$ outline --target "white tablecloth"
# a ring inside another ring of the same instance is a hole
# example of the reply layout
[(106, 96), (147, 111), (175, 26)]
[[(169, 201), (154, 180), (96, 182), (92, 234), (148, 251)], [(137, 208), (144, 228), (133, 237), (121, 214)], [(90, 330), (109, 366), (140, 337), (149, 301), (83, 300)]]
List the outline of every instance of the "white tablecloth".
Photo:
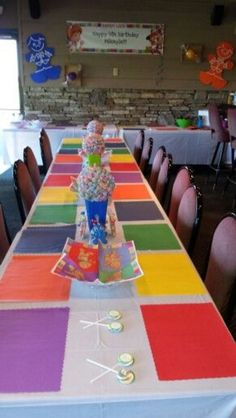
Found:
[[(19, 128), (12, 125), (5, 128), (0, 129), (0, 148), (2, 156), (2, 163), (6, 165), (13, 165), (17, 159), (23, 159), (23, 149), (27, 146), (31, 147), (40, 166), (42, 163), (39, 141), (40, 133), (42, 126), (34, 127)], [(45, 127), (45, 128), (50, 140), (53, 156), (54, 156), (61, 142), (62, 138), (69, 137), (81, 137), (86, 135), (86, 130), (82, 125), (74, 126), (56, 126), (50, 125)], [(118, 128), (114, 125), (106, 125), (103, 133), (104, 137), (113, 137), (118, 136), (119, 132)]]
[[(173, 164), (192, 164), (207, 165), (210, 163), (216, 143), (211, 137), (211, 131), (207, 129), (201, 130), (189, 130), (182, 129), (174, 130), (170, 129), (164, 130), (160, 130), (153, 128), (147, 128), (145, 131), (145, 138), (153, 137), (153, 149), (151, 157), (151, 164), (152, 162), (157, 150), (161, 145), (165, 145), (167, 153), (172, 154), (173, 160)], [(132, 129), (123, 129), (123, 137), (132, 152), (133, 151), (135, 139), (139, 129), (130, 130)]]

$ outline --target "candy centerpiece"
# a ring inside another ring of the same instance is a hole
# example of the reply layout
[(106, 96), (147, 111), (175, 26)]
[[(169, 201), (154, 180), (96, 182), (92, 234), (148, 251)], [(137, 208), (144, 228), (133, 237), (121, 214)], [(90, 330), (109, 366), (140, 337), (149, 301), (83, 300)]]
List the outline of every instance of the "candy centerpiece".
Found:
[(86, 156), (87, 160), (89, 166), (93, 166), (95, 165), (100, 166), (101, 164), (101, 157), (105, 150), (105, 145), (103, 137), (99, 134), (95, 133), (90, 133), (85, 137), (84, 137), (82, 145), (82, 156)]
[(103, 130), (103, 124), (97, 120), (93, 120), (88, 123), (87, 128), (87, 132), (88, 134), (84, 137), (82, 146), (82, 150), (81, 155), (85, 157), (87, 162), (89, 166), (93, 166), (95, 165), (100, 166), (101, 164), (101, 157), (105, 150), (105, 145), (104, 140), (102, 136)]
[(94, 166), (92, 167), (88, 166), (83, 168), (77, 180), (77, 190), (80, 198), (82, 198), (85, 200), (85, 204), (87, 215), (88, 224), (91, 235), (95, 234), (97, 237), (91, 237), (93, 243), (97, 243), (95, 238), (100, 239), (99, 234), (101, 232), (101, 227), (105, 228), (108, 200), (111, 199), (112, 192), (115, 186), (115, 182), (113, 177), (107, 169), (103, 167), (99, 166)]

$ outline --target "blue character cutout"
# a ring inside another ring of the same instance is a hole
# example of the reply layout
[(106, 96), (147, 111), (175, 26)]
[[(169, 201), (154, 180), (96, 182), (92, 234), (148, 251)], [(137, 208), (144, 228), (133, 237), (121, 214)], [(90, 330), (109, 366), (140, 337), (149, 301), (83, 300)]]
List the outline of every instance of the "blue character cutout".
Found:
[(35, 72), (31, 73), (31, 79), (36, 83), (43, 83), (49, 80), (54, 80), (60, 77), (61, 70), (61, 66), (55, 66), (50, 64), (50, 61), (54, 54), (54, 48), (47, 47), (46, 43), (46, 39), (44, 35), (40, 33), (32, 33), (27, 39), (27, 47), (29, 48), (30, 52), (25, 55), (25, 58), (27, 62), (33, 63), (37, 66)]

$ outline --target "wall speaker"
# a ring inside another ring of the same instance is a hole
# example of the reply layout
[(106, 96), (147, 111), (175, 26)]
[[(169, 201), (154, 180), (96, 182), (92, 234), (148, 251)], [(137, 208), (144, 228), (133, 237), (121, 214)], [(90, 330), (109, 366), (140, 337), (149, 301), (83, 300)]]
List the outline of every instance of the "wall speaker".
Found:
[(41, 15), (41, 11), (40, 4), (39, 0), (29, 0), (29, 6), (30, 14), (33, 19), (39, 19)]
[(224, 5), (215, 5), (213, 8), (211, 16), (211, 25), (220, 25), (222, 22), (224, 15)]

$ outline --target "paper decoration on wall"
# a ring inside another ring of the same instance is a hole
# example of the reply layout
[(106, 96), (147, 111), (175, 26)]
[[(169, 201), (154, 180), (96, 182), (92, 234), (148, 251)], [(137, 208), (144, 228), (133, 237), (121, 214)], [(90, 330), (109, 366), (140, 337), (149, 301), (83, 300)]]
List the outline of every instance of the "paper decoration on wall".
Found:
[(65, 84), (68, 85), (73, 85), (79, 87), (81, 86), (82, 82), (82, 65), (80, 64), (67, 64), (65, 67)]
[(227, 69), (228, 70), (232, 70), (234, 64), (231, 58), (234, 52), (234, 48), (229, 42), (223, 41), (217, 45), (216, 50), (216, 54), (209, 54), (208, 57), (210, 68), (208, 71), (201, 71), (199, 75), (200, 81), (204, 84), (211, 84), (213, 88), (218, 89), (224, 88), (228, 82), (222, 76), (223, 70)]
[(181, 47), (181, 60), (182, 62), (185, 61), (197, 63), (197, 64), (201, 62), (202, 60), (203, 45), (199, 44), (195, 44), (189, 43), (191, 44), (182, 44)]
[(164, 24), (148, 23), (149, 24), (138, 23), (120, 23), (98, 22), (67, 21), (67, 44), (70, 53), (100, 53), (139, 54), (163, 55), (164, 35)]
[(32, 33), (27, 39), (26, 43), (28, 48), (30, 52), (25, 55), (26, 62), (35, 63), (36, 69), (31, 75), (31, 79), (36, 83), (43, 83), (49, 80), (54, 80), (60, 77), (61, 70), (61, 66), (55, 66), (49, 63), (54, 54), (54, 48), (49, 48), (46, 43), (46, 39), (44, 35), (40, 33)]

